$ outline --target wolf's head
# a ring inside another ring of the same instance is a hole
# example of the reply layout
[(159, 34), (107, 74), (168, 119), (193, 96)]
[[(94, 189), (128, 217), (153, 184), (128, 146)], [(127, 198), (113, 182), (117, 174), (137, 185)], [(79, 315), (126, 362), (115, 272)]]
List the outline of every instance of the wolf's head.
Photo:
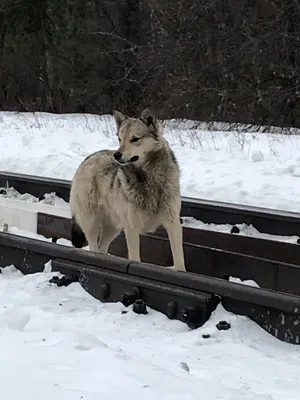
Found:
[(124, 165), (131, 163), (136, 163), (138, 164), (143, 163), (149, 153), (160, 149), (162, 145), (162, 137), (158, 125), (156, 117), (149, 108), (145, 108), (138, 118), (130, 118), (120, 111), (115, 109), (113, 114), (117, 125), (118, 138), (120, 145), (118, 150), (114, 154), (114, 158), (119, 164)]

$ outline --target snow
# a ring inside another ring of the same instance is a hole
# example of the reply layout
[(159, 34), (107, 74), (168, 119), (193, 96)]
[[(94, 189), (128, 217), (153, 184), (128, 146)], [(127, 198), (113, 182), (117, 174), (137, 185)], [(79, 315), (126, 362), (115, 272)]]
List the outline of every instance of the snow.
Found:
[[(300, 370), (299, 364), (300, 348), (278, 341), (245, 317), (232, 315), (219, 306), (205, 326), (195, 330), (189, 330), (187, 326), (179, 321), (170, 320), (162, 314), (148, 308), (148, 315), (135, 315), (130, 306), (127, 313), (122, 313), (124, 307), (119, 303), (101, 303), (84, 291), (77, 282), (65, 287), (58, 287), (48, 282), (54, 274), (47, 272), (24, 276), (12, 266), (3, 269), (0, 278), (0, 348), (1, 398), (8, 399), (52, 400), (56, 398), (63, 400), (83, 399), (88, 400), (103, 398), (113, 400), (121, 397), (125, 400), (135, 398), (185, 400), (204, 398), (208, 400), (274, 400), (297, 399), (300, 388), (299, 374)], [(216, 324), (222, 320), (228, 321), (232, 327), (227, 331), (217, 331)], [(201, 335), (211, 335), (205, 340)]]
[(251, 155), (251, 160), (254, 162), (260, 162), (264, 160), (264, 156), (262, 152), (260, 151), (253, 151)]
[(67, 202), (61, 198), (60, 198), (54, 193), (45, 193), (43, 198), (41, 200), (29, 193), (24, 193), (22, 194), (18, 192), (15, 188), (9, 187), (11, 188), (0, 188), (0, 198), (4, 198), (15, 199), (19, 201), (25, 201), (31, 203), (37, 203), (55, 206), (58, 207), (69, 208), (69, 206)]
[[(58, 287), (48, 282), (53, 275), (50, 262), (45, 265), (44, 272), (25, 276), (12, 265), (2, 269), (0, 276), (0, 353), (1, 398), (12, 400), (58, 400), (131, 399), (142, 397), (146, 400), (164, 399), (185, 400), (204, 398), (208, 400), (296, 400), (300, 390), (300, 350), (298, 346), (284, 343), (273, 337), (247, 318), (229, 313), (219, 306), (205, 326), (192, 331), (183, 323), (169, 319), (160, 313), (148, 308), (148, 315), (136, 315), (130, 306), (125, 314), (122, 303), (101, 303), (82, 289), (78, 282), (65, 287)], [(299, 194), (300, 160), (300, 136), (256, 133), (205, 131), (203, 125), (196, 129), (189, 123), (178, 125), (176, 121), (167, 121), (165, 132), (182, 168), (181, 183), (182, 195), (300, 212)], [(116, 148), (118, 144), (113, 121), (110, 116), (33, 114), (1, 112), (0, 119), (1, 170), (67, 179), (71, 179), (79, 163), (90, 153), (103, 148)], [(231, 225), (215, 226), (186, 218), (185, 225), (229, 232)], [(55, 207), (68, 207), (67, 203), (50, 192), (40, 201)], [(20, 195), (10, 188), (7, 197), (34, 203), (39, 201), (28, 194)], [(9, 226), (9, 232), (49, 241), (40, 235)], [(254, 227), (240, 224), (241, 234), (258, 235)], [(220, 332), (215, 325), (222, 320), (229, 322), (232, 329)], [(253, 280), (242, 281), (235, 277), (230, 277), (230, 281), (245, 285), (258, 286)], [(59, 243), (71, 245), (69, 241), (60, 238)], [(278, 240), (296, 240), (292, 237)]]
[[(300, 138), (299, 131), (289, 135), (256, 132), (244, 133), (240, 131), (232, 132), (222, 132), (218, 126), (212, 131), (204, 130), (202, 123), (197, 129), (189, 121), (180, 123), (172, 120), (163, 123), (165, 136), (169, 141), (178, 159), (181, 169), (181, 187), (183, 196), (202, 198), (300, 212), (300, 206)], [(105, 148), (116, 148), (118, 144), (115, 124), (111, 116), (81, 115), (77, 114), (57, 115), (45, 113), (24, 113), (0, 112), (0, 139), (1, 149), (0, 170), (66, 179), (71, 179), (76, 169), (86, 156), (95, 151)]]
[(246, 280), (242, 281), (240, 278), (231, 277), (230, 275), (229, 280), (231, 282), (232, 282), (245, 285), (253, 287), (261, 287), (253, 280)]
[(252, 225), (248, 225), (244, 223), (242, 224), (234, 224), (236, 225), (228, 224), (223, 224), (205, 223), (192, 217), (182, 217), (182, 225), (188, 227), (196, 229), (201, 229), (205, 230), (216, 231), (224, 233), (231, 234), (231, 230), (233, 226), (236, 226), (240, 231), (237, 235), (241, 236), (245, 236), (259, 238), (267, 240), (272, 240), (295, 244), (300, 237), (295, 235), (293, 236), (273, 235), (260, 232)]

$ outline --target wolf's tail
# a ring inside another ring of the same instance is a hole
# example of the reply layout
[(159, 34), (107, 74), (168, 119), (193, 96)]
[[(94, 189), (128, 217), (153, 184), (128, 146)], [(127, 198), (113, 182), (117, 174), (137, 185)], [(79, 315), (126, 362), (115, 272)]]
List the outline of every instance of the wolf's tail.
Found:
[(71, 221), (71, 240), (74, 247), (78, 248), (82, 248), (86, 243), (86, 237), (84, 233), (76, 221), (74, 216), (72, 216)]

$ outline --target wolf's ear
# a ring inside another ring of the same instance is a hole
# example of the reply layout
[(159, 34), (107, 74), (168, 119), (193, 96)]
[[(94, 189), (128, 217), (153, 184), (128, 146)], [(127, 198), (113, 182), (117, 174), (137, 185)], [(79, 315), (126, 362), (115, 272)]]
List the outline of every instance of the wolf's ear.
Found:
[(113, 115), (115, 119), (117, 126), (118, 130), (120, 126), (128, 117), (128, 116), (117, 109), (114, 109), (113, 111)]
[(147, 107), (142, 112), (140, 116), (140, 118), (148, 128), (150, 132), (157, 132), (157, 119), (154, 113)]

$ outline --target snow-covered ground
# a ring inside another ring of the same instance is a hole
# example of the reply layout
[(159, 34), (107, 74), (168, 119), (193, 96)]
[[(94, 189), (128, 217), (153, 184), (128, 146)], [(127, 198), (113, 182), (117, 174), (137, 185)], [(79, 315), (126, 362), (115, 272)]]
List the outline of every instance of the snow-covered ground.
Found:
[[(132, 399), (141, 397), (146, 400), (164, 399), (185, 400), (195, 399), (218, 400), (297, 400), (300, 392), (300, 348), (277, 340), (245, 317), (231, 315), (219, 306), (211, 318), (202, 328), (192, 331), (183, 323), (170, 320), (162, 314), (149, 309), (149, 315), (136, 315), (130, 310), (124, 314), (122, 304), (103, 304), (90, 296), (76, 282), (65, 288), (49, 284), (51, 273), (48, 265), (43, 273), (24, 276), (12, 266), (2, 269), (0, 276), (0, 353), (1, 398), (5, 400), (65, 400)], [(296, 211), (300, 211), (300, 136), (214, 132), (193, 129), (186, 124), (180, 128), (172, 121), (167, 124), (165, 132), (178, 158), (182, 171), (182, 195)], [(70, 179), (81, 161), (90, 153), (102, 148), (114, 148), (118, 145), (112, 118), (95, 116), (0, 113), (0, 143), (1, 149), (0, 170)], [(63, 202), (50, 193), (43, 202), (64, 207)], [(224, 319), (232, 325), (228, 331), (218, 331), (215, 324)], [(15, 227), (10, 227), (10, 232), (35, 237), (33, 233), (21, 231)], [(30, 197), (22, 196), (24, 201), (35, 201)], [(210, 334), (208, 339), (203, 338), (202, 334)], [(10, 191), (11, 196), (19, 195)]]
[[(9, 400), (54, 400), (73, 400), (77, 399), (92, 400), (106, 399), (111, 400), (119, 399), (130, 400), (137, 398), (156, 400), (166, 399), (179, 400), (202, 399), (209, 400), (296, 400), (299, 396), (300, 386), (299, 373), (300, 348), (276, 340), (247, 318), (227, 313), (220, 305), (204, 327), (191, 331), (183, 323), (169, 320), (163, 315), (150, 309), (148, 315), (135, 315), (131, 309), (123, 315), (124, 307), (120, 304), (103, 304), (90, 296), (76, 283), (60, 288), (48, 283), (53, 273), (44, 273), (24, 276), (10, 265), (0, 275), (0, 350), (1, 398)], [(216, 325), (222, 319), (232, 324), (228, 331), (218, 331)], [(211, 338), (203, 339), (202, 334), (209, 334)]]

